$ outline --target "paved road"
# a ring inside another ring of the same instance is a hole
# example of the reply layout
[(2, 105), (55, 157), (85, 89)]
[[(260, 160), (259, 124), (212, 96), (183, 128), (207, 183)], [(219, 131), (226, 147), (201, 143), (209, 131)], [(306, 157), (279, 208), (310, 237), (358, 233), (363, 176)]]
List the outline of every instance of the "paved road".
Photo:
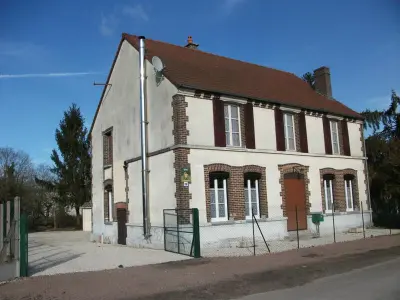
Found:
[(303, 286), (297, 287), (254, 295), (241, 298), (241, 300), (262, 300), (266, 299), (277, 300), (290, 300), (294, 299), (299, 300), (305, 299), (310, 300), (335, 300), (339, 299), (366, 300), (375, 300), (379, 299), (392, 300), (398, 300), (400, 297), (400, 259), (397, 259), (345, 273), (319, 279)]

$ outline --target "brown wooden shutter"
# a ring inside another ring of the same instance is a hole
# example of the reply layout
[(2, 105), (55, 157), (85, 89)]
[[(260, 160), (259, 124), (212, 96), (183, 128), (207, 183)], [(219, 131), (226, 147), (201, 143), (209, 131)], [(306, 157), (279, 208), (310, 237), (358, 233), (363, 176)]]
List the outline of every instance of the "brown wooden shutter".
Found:
[(213, 99), (213, 103), (214, 129), (214, 134), (215, 146), (220, 147), (226, 147), (225, 129), (224, 110), (224, 102), (218, 99)]
[(282, 111), (278, 108), (275, 108), (275, 122), (276, 138), (277, 150), (280, 151), (285, 151), (285, 145), (284, 128), (283, 115)]
[(350, 144), (349, 139), (348, 129), (348, 125), (346, 120), (342, 120), (342, 133), (343, 149), (344, 153), (343, 154), (347, 156), (351, 156)]
[(255, 149), (255, 141), (254, 122), (254, 118), (253, 107), (252, 103), (247, 103), (244, 107), (245, 112), (244, 116), (245, 118), (244, 123), (245, 121), (245, 134), (246, 148), (253, 149)]
[(304, 153), (308, 153), (308, 141), (307, 134), (306, 121), (306, 117), (304, 112), (301, 112), (299, 115), (299, 127), (300, 145), (300, 151)]
[(323, 128), (324, 134), (325, 150), (326, 154), (332, 154), (332, 146), (331, 133), (330, 122), (327, 116), (323, 116), (322, 121), (323, 119)]

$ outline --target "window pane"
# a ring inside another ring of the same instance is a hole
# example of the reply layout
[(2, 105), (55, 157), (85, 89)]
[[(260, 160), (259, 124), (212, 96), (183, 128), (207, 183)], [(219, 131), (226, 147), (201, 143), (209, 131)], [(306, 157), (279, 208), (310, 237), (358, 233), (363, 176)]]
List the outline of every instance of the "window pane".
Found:
[(220, 178), (219, 180), (218, 178), (218, 189), (223, 189), (223, 183), (224, 179)]
[(212, 189), (210, 191), (210, 206), (211, 214), (211, 218), (215, 218), (216, 216), (216, 212), (215, 195), (215, 191), (216, 190)]
[(218, 191), (218, 210), (219, 216), (217, 216), (221, 218), (225, 217), (225, 201), (224, 190), (223, 188), (219, 188)]
[(333, 143), (333, 153), (335, 154), (339, 154), (339, 147), (338, 143)]
[(295, 140), (293, 138), (289, 138), (288, 142), (290, 143), (288, 143), (289, 149), (287, 150), (295, 150)]
[(347, 207), (350, 209), (354, 208), (353, 207), (353, 197), (352, 193), (351, 182), (350, 180), (346, 180), (346, 188), (347, 194), (346, 192), (347, 198)]
[(225, 131), (229, 132), (230, 129), (229, 124), (229, 119), (227, 118), (225, 118)]
[(289, 114), (284, 115), (286, 116), (286, 125), (292, 127), (293, 125), (293, 116)]
[(229, 109), (228, 105), (224, 105), (224, 114), (225, 118), (228, 118), (229, 117), (228, 113), (228, 109)]
[(240, 146), (240, 137), (238, 133), (232, 133), (232, 145), (235, 146)]
[(327, 208), (325, 209), (329, 210), (332, 210), (332, 188), (331, 181), (329, 180), (325, 180), (326, 193), (325, 194)]
[(332, 139), (333, 143), (338, 143), (338, 139), (337, 134), (333, 132), (332, 135)]
[(226, 145), (229, 145), (227, 146), (231, 145), (230, 136), (229, 132), (227, 132), (225, 133), (226, 137)]
[(233, 118), (237, 119), (238, 117), (238, 113), (239, 107), (237, 106), (232, 106), (231, 104), (230, 108), (231, 106), (231, 118)]
[(287, 136), (288, 138), (292, 138), (293, 140), (294, 136), (293, 127), (289, 126), (287, 128)]
[(238, 133), (239, 131), (239, 121), (234, 119), (232, 121), (231, 119), (232, 125), (232, 132), (234, 133)]

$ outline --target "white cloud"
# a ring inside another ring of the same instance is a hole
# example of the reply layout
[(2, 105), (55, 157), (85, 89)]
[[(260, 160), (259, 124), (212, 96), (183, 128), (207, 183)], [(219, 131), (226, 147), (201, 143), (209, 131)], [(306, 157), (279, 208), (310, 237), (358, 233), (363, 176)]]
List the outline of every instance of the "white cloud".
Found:
[(134, 18), (136, 20), (140, 20), (147, 21), (149, 20), (149, 16), (148, 15), (141, 4), (137, 4), (134, 6), (124, 6), (122, 10), (122, 13), (127, 16)]
[(0, 79), (7, 79), (26, 78), (31, 78), (50, 77), (66, 77), (83, 76), (96, 74), (100, 74), (97, 72), (70, 72), (66, 73), (52, 73), (32, 74), (0, 74)]
[(103, 13), (101, 17), (100, 29), (100, 33), (105, 36), (109, 36), (113, 35), (118, 25), (118, 21), (114, 14), (109, 14), (111, 15), (105, 16)]
[(223, 0), (223, 10), (228, 14), (232, 13), (238, 6), (247, 1), (248, 0)]

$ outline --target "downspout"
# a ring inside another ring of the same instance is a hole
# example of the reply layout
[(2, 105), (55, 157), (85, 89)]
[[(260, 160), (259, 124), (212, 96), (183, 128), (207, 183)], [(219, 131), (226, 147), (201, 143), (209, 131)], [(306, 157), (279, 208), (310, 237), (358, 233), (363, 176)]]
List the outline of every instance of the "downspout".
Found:
[(148, 181), (147, 146), (147, 130), (146, 101), (146, 86), (145, 82), (146, 78), (145, 69), (145, 37), (140, 35), (139, 40), (139, 60), (140, 82), (140, 110), (141, 132), (141, 155), (142, 177), (142, 196), (143, 218), (143, 234), (146, 239), (150, 236), (149, 231), (149, 225), (148, 202)]
[(364, 162), (364, 166), (366, 175), (367, 187), (367, 196), (369, 207), (368, 207), (370, 211), (370, 220), (372, 225), (372, 205), (370, 191), (369, 173), (368, 166), (368, 162), (366, 145), (364, 131), (364, 123), (362, 126), (363, 141), (364, 151), (364, 158), (365, 156)]

